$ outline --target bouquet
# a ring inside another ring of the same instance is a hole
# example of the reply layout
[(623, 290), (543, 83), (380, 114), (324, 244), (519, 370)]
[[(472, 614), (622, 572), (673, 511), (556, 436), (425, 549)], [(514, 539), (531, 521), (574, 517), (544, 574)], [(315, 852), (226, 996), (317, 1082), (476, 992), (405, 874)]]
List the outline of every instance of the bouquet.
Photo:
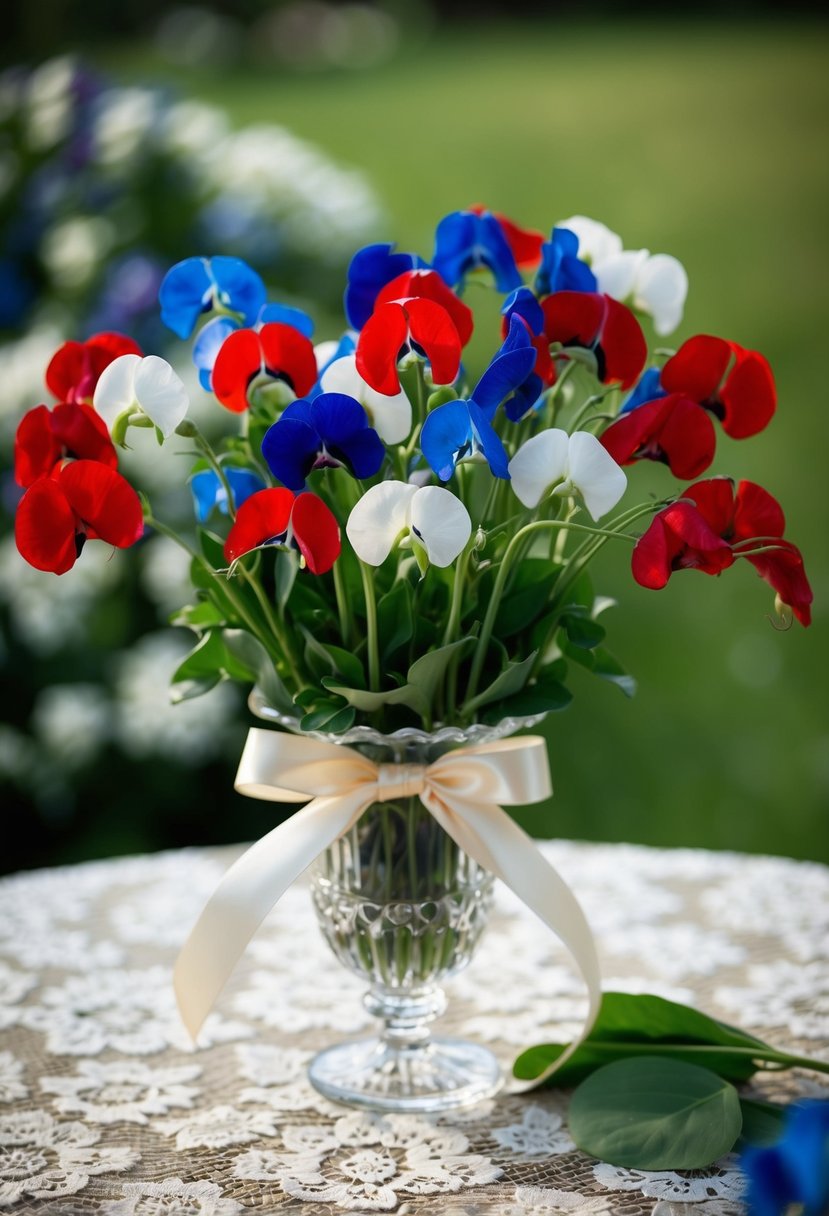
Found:
[[(160, 287), (161, 318), (182, 340), (190, 340), (200, 383), (239, 425), (219, 445), (208, 442), (189, 414), (189, 394), (170, 365), (121, 334), (107, 332), (61, 346), (48, 366), (45, 382), (58, 404), (31, 409), (17, 429), (14, 475), (24, 491), (16, 513), (16, 545), (31, 565), (60, 575), (72, 569), (88, 540), (127, 548), (152, 531), (167, 536), (190, 555), (194, 598), (173, 619), (197, 634), (197, 645), (172, 677), (174, 698), (193, 697), (228, 679), (256, 684), (259, 699), (299, 731), (341, 734), (356, 724), (381, 729), (539, 719), (569, 703), (568, 668), (574, 663), (630, 691), (631, 679), (606, 647), (602, 612), (611, 601), (594, 591), (588, 567), (609, 540), (629, 547), (634, 581), (656, 591), (685, 568), (717, 575), (743, 558), (775, 592), (777, 612), (809, 624), (811, 592), (799, 549), (786, 537), (783, 510), (768, 491), (751, 482), (709, 475), (719, 426), (733, 438), (749, 438), (769, 424), (777, 405), (773, 376), (763, 355), (720, 337), (697, 334), (673, 352), (649, 349), (640, 319), (648, 315), (658, 336), (673, 330), (681, 318), (687, 284), (684, 268), (670, 256), (627, 250), (605, 226), (578, 216), (555, 226), (549, 239), (490, 211), (472, 207), (439, 221), (431, 263), (386, 243), (363, 247), (351, 260), (345, 294), (346, 330), (332, 340), (314, 343), (314, 321), (297, 308), (268, 300), (260, 275), (235, 257), (189, 258), (170, 269)], [(197, 527), (192, 537), (171, 528), (118, 472), (118, 452), (144, 427), (179, 455), (186, 444)], [(499, 296), (500, 333), (487, 367), (474, 375), (463, 360), (476, 323), (470, 303), (483, 286)], [(662, 498), (623, 505), (628, 469), (643, 461), (663, 462), (681, 485)]]

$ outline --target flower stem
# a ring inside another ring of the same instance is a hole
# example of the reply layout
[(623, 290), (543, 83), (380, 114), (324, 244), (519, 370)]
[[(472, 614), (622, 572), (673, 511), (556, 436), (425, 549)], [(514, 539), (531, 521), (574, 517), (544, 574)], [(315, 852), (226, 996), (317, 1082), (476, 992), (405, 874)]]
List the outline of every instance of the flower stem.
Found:
[(237, 569), (240, 569), (245, 579), (251, 587), (262, 610), (269, 627), (277, 641), (291, 674), (297, 686), (297, 691), (301, 691), (309, 685), (300, 672), (291, 646), (281, 623), (260, 583), (245, 567), (242, 560), (237, 563)]
[(376, 692), (380, 691), (380, 670), (376, 602), (372, 575), (367, 565), (358, 558), (363, 589), (366, 613), (367, 639), (369, 674), (369, 686), (371, 691)]

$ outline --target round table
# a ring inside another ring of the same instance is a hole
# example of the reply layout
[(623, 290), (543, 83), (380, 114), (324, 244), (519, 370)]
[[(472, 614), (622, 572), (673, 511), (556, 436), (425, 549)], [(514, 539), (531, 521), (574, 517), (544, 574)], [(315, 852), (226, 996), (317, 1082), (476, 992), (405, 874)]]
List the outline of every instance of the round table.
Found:
[[(577, 1151), (567, 1131), (567, 1093), (551, 1090), (500, 1096), (468, 1111), (432, 1119), (376, 1115), (336, 1106), (317, 1095), (304, 1077), (308, 1057), (318, 1048), (367, 1029), (360, 984), (327, 953), (302, 881), (287, 893), (254, 939), (193, 1049), (178, 1019), (170, 978), (176, 951), (236, 850), (185, 850), (14, 875), (0, 880), (0, 1209), (14, 1213), (125, 1216), (232, 1216), (248, 1212), (369, 1213), (524, 1216), (599, 1212), (730, 1216), (742, 1212), (740, 1175), (731, 1157), (700, 1173), (644, 1172), (602, 1164)], [(829, 868), (775, 857), (555, 841), (540, 846), (579, 897), (598, 939), (605, 990), (648, 991), (694, 1005), (790, 1050), (826, 1059), (829, 1055)], [(584, 1007), (581, 987), (559, 944), (510, 892), (499, 887), (492, 923), (469, 969), (446, 985), (451, 1002), (441, 1028), (490, 1045), (506, 1067), (525, 1046), (570, 1038)], [(749, 1092), (771, 1099), (829, 1095), (826, 1077), (795, 1070), (756, 1078)]]

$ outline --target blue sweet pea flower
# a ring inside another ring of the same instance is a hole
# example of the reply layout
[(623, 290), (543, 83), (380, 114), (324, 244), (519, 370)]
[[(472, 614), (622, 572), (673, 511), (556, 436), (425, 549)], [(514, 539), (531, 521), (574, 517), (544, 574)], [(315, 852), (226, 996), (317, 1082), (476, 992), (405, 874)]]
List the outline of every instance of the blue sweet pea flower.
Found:
[(531, 375), (535, 360), (535, 350), (526, 326), (519, 316), (511, 319), (509, 332), (503, 344), (476, 386), (469, 400), (454, 400), (437, 407), (428, 414), (421, 432), (421, 449), (424, 457), (441, 480), (448, 482), (461, 459), (478, 455), (485, 459), (496, 477), (509, 479), (509, 459), (502, 442), (492, 426), (492, 420), (501, 402), (522, 387)]
[(633, 391), (627, 398), (621, 407), (620, 414), (629, 412), (644, 404), (664, 397), (668, 395), (661, 384), (659, 368), (650, 368), (643, 374)]
[(448, 285), (453, 288), (462, 283), (467, 273), (485, 267), (492, 272), (498, 290), (506, 293), (514, 290), (522, 285), (522, 277), (516, 265), (515, 259), (499, 222), (491, 212), (486, 211), (480, 214), (470, 211), (457, 211), (446, 216), (439, 222), (436, 232), (433, 265)]
[(192, 257), (176, 264), (166, 274), (159, 290), (162, 320), (179, 338), (186, 339), (191, 335), (200, 315), (218, 306), (224, 309), (240, 314), (244, 325), (251, 325), (266, 301), (266, 289), (261, 277), (242, 260), (231, 257), (220, 256), (212, 258)]
[[(225, 516), (229, 514), (226, 490), (216, 472), (210, 468), (196, 473), (191, 479), (190, 485), (194, 500), (195, 513), (199, 523), (206, 523), (214, 509), (218, 508)], [(236, 511), (247, 498), (266, 487), (261, 478), (250, 470), (228, 466), (223, 469), (232, 493)]]
[(825, 1216), (829, 1209), (829, 1101), (804, 1101), (788, 1108), (783, 1138), (769, 1147), (746, 1149), (740, 1163), (748, 1183), (746, 1200), (749, 1216), (785, 1216), (793, 1208), (804, 1216)]
[(356, 479), (368, 478), (378, 472), (385, 456), (385, 448), (376, 431), (369, 426), (366, 411), (354, 398), (338, 393), (322, 393), (313, 400), (304, 399), (292, 402), (266, 433), (262, 445), (262, 453), (275, 478), (288, 488), (296, 492), (303, 491), (309, 473), (317, 468), (346, 466)]
[[(511, 326), (514, 316), (522, 318), (529, 330), (530, 334), (538, 338), (542, 336), (544, 331), (544, 313), (538, 299), (530, 288), (522, 285), (507, 298), (501, 311)], [(517, 385), (513, 394), (505, 403), (505, 412), (510, 421), (519, 421), (541, 402), (544, 389), (544, 380), (532, 369), (523, 382)]]
[(594, 292), (598, 290), (596, 278), (589, 266), (578, 258), (579, 237), (569, 229), (554, 227), (549, 241), (542, 244), (542, 260), (535, 282), (535, 289), (539, 295), (547, 295), (560, 290)]
[(385, 285), (402, 274), (415, 269), (427, 268), (428, 264), (415, 254), (394, 252), (395, 244), (380, 243), (367, 246), (357, 251), (351, 259), (347, 276), (348, 280), (344, 298), (345, 311), (350, 327), (360, 331), (372, 314), (377, 296)]

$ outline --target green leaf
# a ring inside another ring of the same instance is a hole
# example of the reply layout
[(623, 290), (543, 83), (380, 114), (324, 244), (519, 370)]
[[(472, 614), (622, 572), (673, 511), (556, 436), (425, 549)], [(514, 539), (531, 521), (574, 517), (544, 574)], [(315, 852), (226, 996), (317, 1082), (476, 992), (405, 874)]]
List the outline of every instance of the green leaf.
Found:
[(356, 709), (370, 713), (374, 712), (388, 705), (406, 705), (420, 716), (428, 716), (430, 707), (416, 687), (408, 683), (391, 690), (379, 692), (350, 688), (339, 683), (335, 677), (322, 677), (321, 684), (330, 691), (335, 693)]
[(785, 1108), (779, 1105), (740, 1098), (743, 1119), (741, 1136), (738, 1144), (739, 1148), (749, 1145), (760, 1147), (765, 1147), (777, 1142), (783, 1134), (785, 1119)]
[(280, 613), (284, 613), (285, 608), (292, 592), (299, 568), (299, 555), (293, 550), (284, 550), (277, 554), (274, 567), (275, 593), (276, 602)]
[(177, 668), (172, 678), (172, 699), (177, 702), (195, 697), (208, 691), (223, 679), (246, 680), (250, 678), (247, 669), (230, 654), (225, 645), (222, 631), (217, 629), (205, 633), (196, 646)]
[(462, 657), (465, 650), (471, 649), (475, 642), (474, 637), (468, 636), (424, 654), (409, 667), (407, 674), (407, 684), (417, 690), (421, 701), (426, 707), (426, 714), (430, 716), (437, 689), (446, 674), (450, 659)]
[(534, 651), (521, 662), (508, 662), (506, 666), (490, 685), (466, 704), (465, 709), (469, 711), (473, 711), (484, 705), (494, 701), (504, 700), (520, 692), (525, 686), (530, 675), (538, 652)]
[(606, 650), (599, 646), (590, 651), (570, 642), (565, 631), (558, 634), (560, 648), (562, 653), (597, 676), (619, 687), (626, 696), (631, 697), (635, 695), (637, 688), (636, 680), (622, 666), (617, 659)]
[(495, 635), (502, 639), (511, 636), (532, 624), (539, 615), (546, 613), (546, 602), (558, 577), (559, 570), (551, 565), (547, 559), (527, 558), (521, 565), (514, 583), (508, 595), (504, 597), (497, 613), (494, 628)]
[(606, 632), (602, 625), (585, 614), (571, 612), (562, 617), (562, 624), (566, 632), (569, 642), (573, 645), (582, 649), (592, 650), (604, 640)]
[[(690, 1007), (654, 995), (604, 992), (598, 1018), (588, 1037), (565, 1063), (544, 1082), (548, 1085), (565, 1086), (576, 1084), (598, 1068), (612, 1061), (634, 1055), (657, 1054), (710, 1068), (725, 1078), (737, 1081), (749, 1079), (757, 1070), (757, 1061), (780, 1055), (759, 1039)], [(567, 1044), (542, 1044), (523, 1052), (515, 1062), (513, 1072), (520, 1079), (536, 1078), (565, 1051)]]
[(221, 538), (203, 528), (198, 528), (198, 534), (199, 546), (204, 557), (214, 570), (225, 570), (228, 565), (224, 555), (224, 543)]
[(543, 672), (536, 682), (527, 686), (518, 694), (489, 706), (482, 717), (485, 722), (496, 723), (505, 717), (528, 717), (536, 714), (554, 712), (566, 709), (572, 700), (572, 694), (565, 684)]
[(706, 1068), (673, 1060), (647, 1056), (636, 1059), (619, 1060), (596, 1071), (575, 1090), (570, 1103), (568, 1121), (571, 1134), (578, 1147), (598, 1159), (627, 1168), (647, 1170), (691, 1170), (705, 1168), (732, 1149), (743, 1127), (738, 1093), (732, 1085)]
[(293, 714), (293, 702), (291, 696), (274, 667), (273, 661), (262, 643), (249, 632), (242, 630), (224, 630), (225, 647), (246, 670), (247, 674), (243, 678), (255, 683), (270, 706), (279, 711), (289, 715)]
[(377, 606), (378, 632), (382, 645), (382, 659), (387, 660), (399, 648), (409, 642), (414, 633), (414, 621), (412, 607), (412, 586), (404, 580), (398, 580), (386, 595), (381, 598)]
[(320, 701), (316, 708), (302, 717), (300, 723), (301, 729), (305, 731), (325, 731), (329, 733), (339, 733), (347, 729), (353, 724), (355, 717), (355, 710), (347, 706), (343, 706), (341, 700)]
[(359, 659), (352, 653), (334, 645), (320, 643), (313, 633), (301, 624), (299, 628), (306, 642), (305, 653), (305, 660), (313, 675), (320, 680), (326, 676), (333, 676), (357, 688), (365, 688), (366, 684), (364, 668)]
[(208, 629), (226, 624), (226, 615), (212, 599), (205, 599), (196, 604), (184, 606), (169, 617), (170, 624), (177, 626), (186, 627), (200, 633)]

